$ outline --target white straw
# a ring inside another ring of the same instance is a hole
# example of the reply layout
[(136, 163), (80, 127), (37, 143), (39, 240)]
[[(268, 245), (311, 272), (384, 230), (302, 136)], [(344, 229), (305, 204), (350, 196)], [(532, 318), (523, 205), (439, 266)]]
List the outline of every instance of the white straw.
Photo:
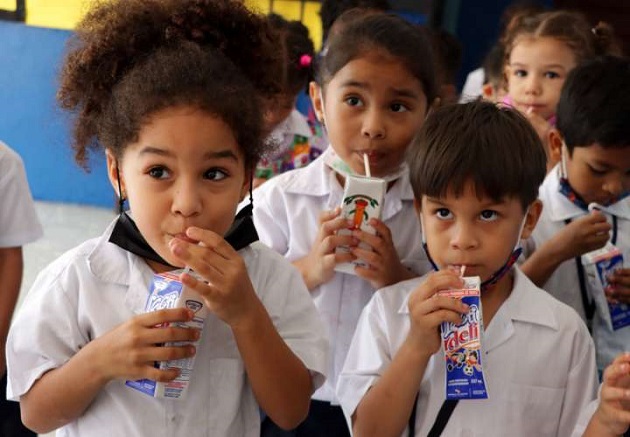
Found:
[(371, 173), (370, 168), (369, 159), (368, 155), (364, 153), (363, 158), (364, 158), (364, 162), (365, 174), (367, 177), (371, 177)]
[(461, 266), (460, 267), (460, 276), (463, 277), (466, 269), (466, 267), (467, 266), (463, 265)]

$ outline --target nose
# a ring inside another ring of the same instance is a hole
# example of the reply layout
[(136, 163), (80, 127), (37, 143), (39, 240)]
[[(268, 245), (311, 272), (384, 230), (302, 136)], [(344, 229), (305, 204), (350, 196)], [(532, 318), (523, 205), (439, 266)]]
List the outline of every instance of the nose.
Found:
[(386, 134), (385, 122), (384, 118), (380, 112), (377, 108), (371, 108), (366, 112), (362, 127), (362, 135), (370, 139), (381, 139), (385, 138)]
[(610, 194), (615, 197), (621, 196), (628, 188), (627, 183), (624, 188), (624, 179), (623, 175), (612, 174), (604, 183), (603, 189)]
[(198, 215), (202, 209), (202, 198), (200, 190), (201, 189), (195, 181), (186, 178), (177, 181), (174, 187), (173, 192), (172, 206), (171, 209), (173, 213), (187, 217), (192, 217)]
[(540, 95), (542, 91), (541, 82), (540, 78), (534, 74), (530, 74), (527, 78), (525, 86), (525, 90), (527, 94), (532, 95)]
[(476, 248), (478, 245), (478, 241), (475, 235), (473, 228), (470, 224), (460, 221), (454, 225), (451, 230), (452, 231), (451, 236), (450, 243), (452, 248), (459, 250), (468, 250)]

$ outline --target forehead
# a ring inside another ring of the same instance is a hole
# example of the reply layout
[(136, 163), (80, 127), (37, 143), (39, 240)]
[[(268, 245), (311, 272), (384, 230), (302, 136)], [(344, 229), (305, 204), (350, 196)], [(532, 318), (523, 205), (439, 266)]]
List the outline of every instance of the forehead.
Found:
[(456, 187), (452, 185), (448, 186), (444, 193), (437, 196), (422, 196), (430, 203), (441, 203), (447, 205), (478, 206), (499, 205), (508, 205), (514, 202), (519, 202), (515, 197), (506, 195), (498, 199), (490, 196), (483, 187), (478, 186), (471, 180), (467, 180), (464, 185), (460, 187)]
[(557, 64), (569, 67), (573, 67), (576, 61), (574, 52), (567, 44), (559, 39), (550, 37), (536, 37), (529, 35), (525, 35), (516, 39), (510, 54), (510, 63), (523, 62), (541, 64), (550, 63)]
[(610, 168), (617, 168), (627, 172), (630, 168), (630, 144), (618, 147), (604, 147), (597, 143), (591, 144), (593, 145), (582, 147), (574, 147), (572, 155), (574, 159), (578, 159), (593, 163), (605, 165)]

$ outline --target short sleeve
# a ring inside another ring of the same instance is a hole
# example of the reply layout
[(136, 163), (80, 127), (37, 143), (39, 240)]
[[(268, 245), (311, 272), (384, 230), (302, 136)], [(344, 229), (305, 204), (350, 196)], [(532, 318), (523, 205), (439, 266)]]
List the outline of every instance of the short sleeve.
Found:
[(276, 183), (278, 178), (274, 178), (257, 188), (254, 192), (254, 205), (253, 212), (254, 222), (261, 242), (280, 254), (285, 255), (289, 248), (288, 225), (287, 216), (283, 209), (283, 205), (282, 198), (283, 194), (280, 190), (275, 188)]
[(382, 317), (383, 308), (377, 292), (362, 312), (342, 371), (338, 379), (336, 392), (350, 430), (352, 427), (351, 418), (366, 392), (378, 381), (392, 361), (390, 347), (387, 340), (385, 323)]
[(11, 400), (19, 400), (43, 374), (64, 364), (82, 347), (88, 342), (86, 335), (82, 334), (78, 325), (76, 303), (61, 287), (57, 277), (48, 270), (44, 270), (37, 278), (24, 302), (15, 316), (7, 340), (6, 353), (8, 373), (7, 398)]
[(0, 142), (0, 198), (3, 206), (0, 210), (0, 248), (7, 247), (17, 247), (32, 242), (41, 237), (43, 232), (36, 212), (29, 188), (22, 160), (15, 152)]

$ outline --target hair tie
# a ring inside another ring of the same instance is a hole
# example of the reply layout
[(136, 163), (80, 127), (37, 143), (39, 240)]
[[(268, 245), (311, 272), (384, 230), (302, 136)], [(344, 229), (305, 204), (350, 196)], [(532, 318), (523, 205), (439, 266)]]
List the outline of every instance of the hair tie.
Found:
[(300, 67), (305, 68), (307, 68), (311, 66), (312, 60), (312, 56), (308, 54), (303, 54), (300, 58), (299, 63)]

